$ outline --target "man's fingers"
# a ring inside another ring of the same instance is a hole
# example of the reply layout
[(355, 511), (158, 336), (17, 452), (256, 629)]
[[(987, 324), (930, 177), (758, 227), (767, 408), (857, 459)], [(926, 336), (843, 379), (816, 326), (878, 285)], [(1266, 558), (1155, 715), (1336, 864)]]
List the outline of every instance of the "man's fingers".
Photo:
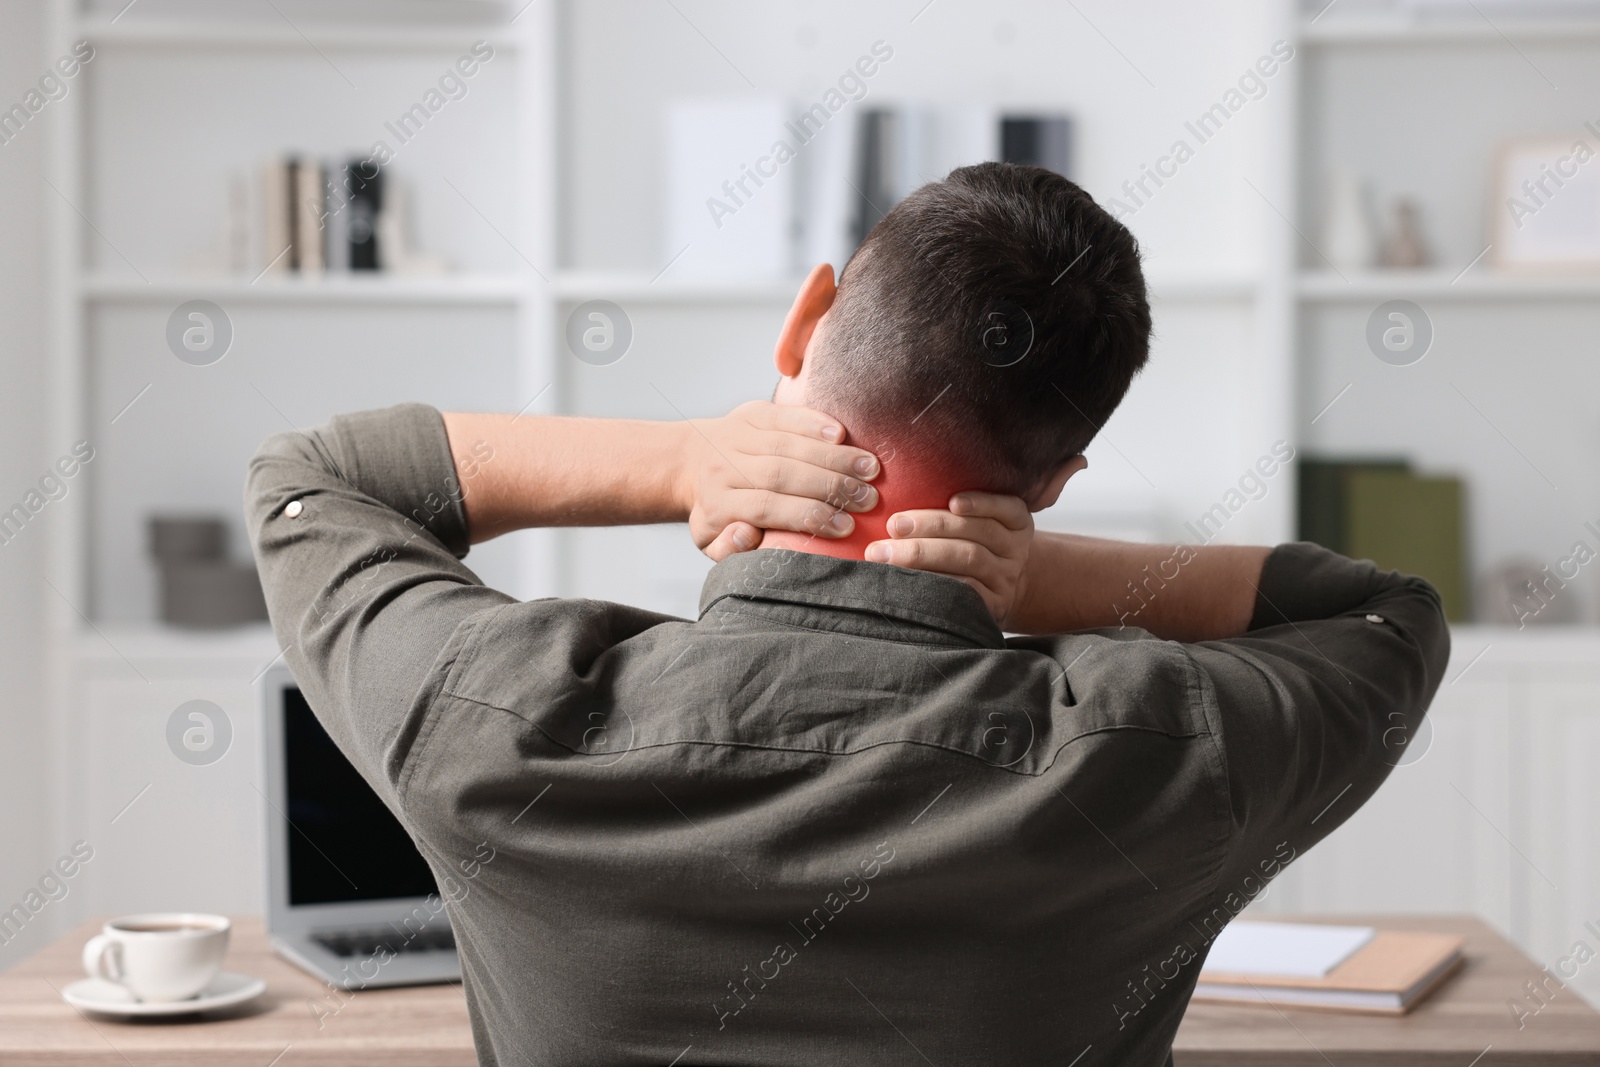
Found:
[(880, 463), (871, 452), (852, 446), (826, 443), (800, 435), (778, 431), (763, 431), (740, 446), (742, 450), (753, 457), (763, 455), (795, 460), (845, 475), (870, 480), (880, 474)]
[(796, 459), (830, 470), (870, 480), (876, 477), (880, 468), (877, 458), (867, 450), (841, 444), (845, 434), (844, 426), (828, 414), (804, 407), (759, 401), (742, 405), (734, 411), (754, 433), (741, 435), (738, 446), (749, 455), (770, 455)]
[(751, 457), (744, 465), (747, 476), (755, 480), (753, 488), (790, 496), (801, 497), (851, 511), (869, 511), (879, 503), (877, 490), (862, 480), (799, 461), (768, 456)]
[(888, 563), (904, 567), (939, 573), (954, 577), (969, 577), (985, 584), (999, 584), (1004, 572), (996, 555), (982, 545), (971, 541), (939, 538), (913, 538), (876, 541), (867, 546), (866, 557), (870, 561)]
[(953, 514), (949, 511), (929, 509), (897, 512), (887, 521), (887, 533), (897, 541), (907, 538), (938, 538), (977, 542), (996, 554), (1006, 554), (1016, 536), (1016, 532), (1009, 529), (996, 519), (984, 517), (967, 517)]
[(1018, 497), (977, 491), (964, 491), (951, 498), (950, 510), (958, 515), (970, 517), (987, 517), (998, 521), (1014, 532), (1025, 530), (1032, 526), (1032, 517), (1025, 501)]
[(714, 540), (703, 549), (704, 553), (715, 562), (720, 562), (735, 554), (759, 547), (763, 532), (744, 522), (734, 521), (723, 529)]
[(843, 440), (845, 433), (844, 426), (830, 415), (803, 406), (775, 404), (769, 401), (755, 401), (743, 405), (738, 409), (751, 425), (798, 435), (821, 441), (836, 443)]
[(744, 522), (763, 530), (779, 529), (831, 538), (847, 536), (854, 528), (854, 520), (850, 514), (817, 500), (758, 489), (739, 489), (729, 491), (722, 503), (722, 513), (713, 517), (713, 522)]

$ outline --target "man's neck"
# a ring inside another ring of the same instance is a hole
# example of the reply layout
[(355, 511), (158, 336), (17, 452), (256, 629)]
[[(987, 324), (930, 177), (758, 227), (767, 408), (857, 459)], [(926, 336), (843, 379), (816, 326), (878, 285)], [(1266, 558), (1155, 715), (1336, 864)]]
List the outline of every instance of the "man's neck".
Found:
[(952, 495), (970, 486), (958, 484), (959, 476), (933, 472), (904, 458), (884, 459), (880, 457), (882, 471), (872, 483), (879, 493), (879, 504), (869, 512), (851, 512), (855, 525), (851, 534), (843, 538), (833, 538), (776, 530), (767, 531), (760, 547), (779, 548), (862, 561), (867, 546), (874, 541), (888, 539), (886, 524), (890, 516), (900, 511), (947, 508)]

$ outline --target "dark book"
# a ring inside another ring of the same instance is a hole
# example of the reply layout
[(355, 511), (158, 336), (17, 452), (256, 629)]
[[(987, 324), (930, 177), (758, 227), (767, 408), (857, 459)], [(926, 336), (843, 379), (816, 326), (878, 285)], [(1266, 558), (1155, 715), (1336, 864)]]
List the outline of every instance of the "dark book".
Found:
[(1071, 179), (1073, 170), (1072, 135), (1072, 120), (1067, 116), (1019, 115), (1005, 115), (1000, 121), (1001, 162), (1039, 166)]
[(870, 109), (862, 115), (858, 128), (855, 190), (857, 194), (854, 230), (854, 239), (858, 245), (899, 199), (896, 177), (902, 166), (903, 116), (896, 111), (888, 109)]
[(377, 222), (382, 209), (383, 177), (381, 170), (356, 159), (345, 167), (346, 192), (348, 197), (346, 210), (349, 269), (353, 271), (375, 271), (382, 267)]

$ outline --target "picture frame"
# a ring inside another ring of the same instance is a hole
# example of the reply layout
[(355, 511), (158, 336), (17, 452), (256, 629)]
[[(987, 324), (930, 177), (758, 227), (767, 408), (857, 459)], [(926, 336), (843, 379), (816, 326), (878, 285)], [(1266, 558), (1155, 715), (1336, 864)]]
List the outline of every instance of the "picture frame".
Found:
[(1600, 273), (1600, 130), (1589, 124), (1574, 133), (1519, 137), (1503, 142), (1496, 154), (1491, 186), (1488, 233), (1492, 245), (1491, 262), (1500, 271), (1535, 274)]

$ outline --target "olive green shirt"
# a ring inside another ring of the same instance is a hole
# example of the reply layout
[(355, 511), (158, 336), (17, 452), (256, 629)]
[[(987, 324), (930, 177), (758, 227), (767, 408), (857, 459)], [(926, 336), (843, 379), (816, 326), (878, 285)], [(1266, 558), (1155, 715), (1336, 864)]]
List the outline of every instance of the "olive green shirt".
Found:
[(1439, 685), (1449, 645), (1438, 596), (1428, 584), (1306, 544), (1281, 545), (1267, 558), (1251, 631), (1237, 639), (1182, 645), (1133, 627), (1006, 639), (972, 590), (950, 577), (774, 549), (738, 555), (711, 570), (695, 620), (610, 603), (551, 598), (522, 602), (485, 587), (469, 569), (462, 494), (438, 412), (410, 404), (268, 439), (251, 463), (245, 505), (273, 623), (298, 682), (327, 731), (412, 834), (449, 904), (481, 1064), (551, 1065), (1164, 1064), (1210, 940), (1284, 865), (1342, 823), (1380, 786)]

